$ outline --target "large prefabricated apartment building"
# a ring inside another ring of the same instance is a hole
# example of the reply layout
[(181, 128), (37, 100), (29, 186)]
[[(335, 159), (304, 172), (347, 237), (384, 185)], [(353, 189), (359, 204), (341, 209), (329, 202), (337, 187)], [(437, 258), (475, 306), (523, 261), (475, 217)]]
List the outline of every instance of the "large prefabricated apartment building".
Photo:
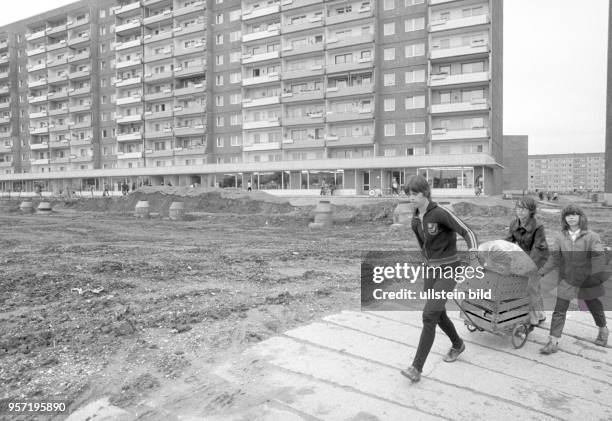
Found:
[(109, 186), (121, 183), (243, 187), (250, 181), (253, 188), (288, 194), (318, 194), (322, 183), (335, 185), (335, 194), (360, 195), (375, 189), (387, 190), (395, 177), (400, 184), (416, 173), (427, 176), (436, 194), (472, 195), (479, 184), (487, 195), (501, 191), (502, 133), (502, 0), (242, 0), (143, 0), (130, 2), (83, 0), (0, 28), (0, 190), (29, 191), (39, 186), (49, 191)]

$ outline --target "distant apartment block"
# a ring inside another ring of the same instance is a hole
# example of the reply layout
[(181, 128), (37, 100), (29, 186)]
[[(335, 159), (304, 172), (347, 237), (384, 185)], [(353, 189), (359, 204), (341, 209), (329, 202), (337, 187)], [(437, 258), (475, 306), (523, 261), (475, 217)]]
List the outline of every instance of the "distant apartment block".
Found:
[(605, 153), (582, 153), (580, 154), (559, 154), (529, 155), (529, 190), (564, 192), (585, 191), (604, 192)]
[(131, 183), (243, 187), (249, 180), (255, 188), (299, 194), (317, 194), (323, 182), (335, 185), (337, 194), (365, 194), (374, 189), (387, 189), (395, 178), (402, 184), (412, 174), (424, 174), (438, 194), (473, 195), (475, 183), (482, 183), (486, 195), (502, 190), (502, 0), (333, 0), (143, 0), (137, 1), (83, 0), (0, 28), (0, 190), (30, 189), (37, 184), (54, 191), (64, 188), (113, 186), (123, 179)]

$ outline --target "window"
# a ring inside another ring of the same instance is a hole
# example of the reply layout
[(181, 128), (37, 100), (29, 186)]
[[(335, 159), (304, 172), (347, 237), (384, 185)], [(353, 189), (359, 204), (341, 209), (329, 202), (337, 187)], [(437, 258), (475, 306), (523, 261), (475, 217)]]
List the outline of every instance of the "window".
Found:
[(219, 127), (223, 127), (224, 125), (224, 120), (223, 116), (216, 116), (216, 126)]
[(384, 151), (384, 156), (388, 157), (392, 156), (396, 156), (396, 152), (397, 152), (395, 148), (385, 148)]
[(425, 21), (424, 17), (420, 17), (418, 18), (413, 18), (405, 21), (405, 32), (410, 32), (424, 29), (424, 25)]
[(408, 7), (420, 4), (422, 4), (426, 1), (424, 0), (405, 0), (405, 7)]
[(385, 61), (394, 60), (395, 58), (395, 48), (387, 48), (385, 49), (384, 50), (384, 59)]
[(234, 31), (230, 32), (230, 42), (237, 42), (241, 40), (241, 32), (239, 29), (238, 31)]
[(424, 134), (425, 132), (425, 122), (423, 121), (416, 121), (412, 122), (405, 123), (405, 127), (406, 135), (413, 135)]
[(215, 105), (218, 107), (223, 107), (224, 103), (224, 99), (223, 96), (216, 96), (215, 99)]
[(218, 75), (220, 74), (216, 75), (215, 76), (215, 80), (216, 86), (222, 86), (224, 84), (223, 79), (223, 75)]
[(234, 73), (230, 73), (230, 83), (237, 83), (241, 82), (241, 74), (240, 72), (236, 72)]
[(424, 108), (425, 106), (425, 96), (421, 95), (416, 95), (418, 96), (410, 96), (406, 98), (405, 103), (405, 107), (407, 110), (411, 109)]
[(384, 0), (384, 10), (393, 10), (395, 7), (395, 0)]
[(405, 48), (405, 54), (406, 58), (421, 56), (425, 55), (425, 46), (423, 43), (422, 43), (407, 45)]
[(223, 59), (223, 55), (216, 55), (215, 59), (216, 63), (216, 65), (223, 65), (224, 60)]
[(217, 34), (215, 38), (215, 41), (216, 45), (222, 45), (223, 43), (223, 34)]
[(384, 23), (383, 32), (384, 36), (388, 36), (396, 34), (395, 33), (395, 24), (394, 22)]
[(237, 52), (230, 52), (230, 56), (229, 54), (230, 59), (230, 63), (235, 63), (240, 62), (241, 58), (241, 52), (239, 51), (235, 51)]
[(405, 74), (405, 82), (406, 84), (411, 83), (424, 82), (425, 80), (425, 70), (423, 69), (416, 69), (418, 70), (407, 71)]
[(395, 73), (391, 73), (387, 74), (384, 74), (384, 86), (394, 86), (395, 84)]
[(215, 17), (215, 23), (218, 24), (222, 24), (223, 22), (223, 13), (217, 13)]
[(240, 20), (241, 16), (241, 11), (240, 9), (236, 9), (229, 12), (229, 21), (232, 22), (239, 20)]
[(224, 139), (221, 137), (217, 137), (216, 140), (216, 145), (219, 149), (220, 148), (224, 147)]
[(384, 111), (395, 111), (395, 99), (393, 98), (386, 98), (388, 99), (384, 99)]
[(241, 142), (241, 137), (236, 135), (232, 135), (231, 137), (230, 135), (230, 140), (231, 146), (240, 146)]
[(395, 136), (395, 124), (391, 123), (392, 124), (385, 124), (384, 127), (384, 136)]
[(234, 114), (230, 116), (230, 125), (240, 125), (240, 114)]

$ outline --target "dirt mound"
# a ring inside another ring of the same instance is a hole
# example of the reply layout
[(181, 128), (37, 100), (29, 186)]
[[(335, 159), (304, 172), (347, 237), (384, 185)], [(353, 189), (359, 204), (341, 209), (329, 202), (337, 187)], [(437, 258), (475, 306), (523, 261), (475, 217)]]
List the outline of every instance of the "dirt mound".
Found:
[(484, 205), (480, 205), (468, 202), (459, 202), (452, 205), (452, 208), (455, 213), (460, 216), (506, 216), (512, 214), (512, 208), (499, 205), (488, 206)]
[(249, 193), (239, 189), (213, 189), (159, 186), (161, 187), (147, 187), (141, 188), (124, 197), (102, 198), (74, 201), (64, 205), (77, 210), (90, 211), (101, 211), (123, 213), (133, 213), (138, 201), (145, 200), (149, 202), (150, 212), (158, 213), (162, 216), (167, 216), (172, 202), (184, 202), (185, 213), (194, 212), (248, 214), (270, 213), (281, 214), (291, 213), (296, 209), (288, 201), (260, 191)]

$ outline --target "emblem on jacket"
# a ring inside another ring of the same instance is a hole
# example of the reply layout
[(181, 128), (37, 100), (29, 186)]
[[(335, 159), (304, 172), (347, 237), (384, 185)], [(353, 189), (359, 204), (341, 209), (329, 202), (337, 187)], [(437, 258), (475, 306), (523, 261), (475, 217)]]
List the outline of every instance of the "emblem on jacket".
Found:
[(436, 235), (438, 232), (438, 224), (436, 223), (427, 222), (427, 228), (428, 234), (432, 235)]

